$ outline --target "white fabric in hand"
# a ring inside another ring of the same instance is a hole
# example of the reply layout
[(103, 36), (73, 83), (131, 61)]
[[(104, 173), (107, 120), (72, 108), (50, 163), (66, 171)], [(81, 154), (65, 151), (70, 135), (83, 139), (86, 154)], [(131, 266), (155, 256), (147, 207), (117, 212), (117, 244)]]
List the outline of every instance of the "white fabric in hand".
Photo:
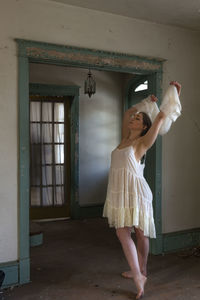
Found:
[(166, 117), (159, 131), (159, 134), (162, 135), (166, 134), (169, 130), (172, 124), (172, 122), (175, 122), (177, 118), (181, 115), (181, 111), (182, 109), (178, 94), (177, 89), (174, 85), (170, 85), (167, 90), (163, 98), (163, 100), (160, 107), (160, 110), (164, 112), (166, 116)]
[(145, 112), (150, 118), (152, 122), (154, 121), (156, 117), (159, 112), (159, 109), (156, 103), (151, 100), (151, 96), (149, 96), (143, 100), (139, 103), (133, 106), (139, 111), (137, 112)]

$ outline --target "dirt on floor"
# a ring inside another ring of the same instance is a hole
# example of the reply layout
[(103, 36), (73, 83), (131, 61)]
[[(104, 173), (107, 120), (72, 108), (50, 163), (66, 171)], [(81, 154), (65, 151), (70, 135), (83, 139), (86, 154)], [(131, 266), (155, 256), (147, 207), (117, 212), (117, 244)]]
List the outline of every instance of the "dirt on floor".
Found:
[[(44, 235), (44, 240), (43, 245), (31, 248), (31, 282), (25, 285), (4, 290), (0, 295), (0, 299), (9, 300), (76, 300), (124, 300), (135, 299), (136, 291), (133, 281), (130, 279), (125, 279), (120, 276), (121, 272), (129, 268), (123, 254), (120, 244), (115, 234), (115, 230), (109, 228), (105, 219), (97, 218), (98, 219), (76, 220), (70, 220), (39, 223), (40, 228)], [(200, 300), (200, 258), (198, 248), (171, 254), (154, 256), (149, 254), (148, 269), (148, 280), (146, 286), (144, 299), (155, 300), (187, 300)]]

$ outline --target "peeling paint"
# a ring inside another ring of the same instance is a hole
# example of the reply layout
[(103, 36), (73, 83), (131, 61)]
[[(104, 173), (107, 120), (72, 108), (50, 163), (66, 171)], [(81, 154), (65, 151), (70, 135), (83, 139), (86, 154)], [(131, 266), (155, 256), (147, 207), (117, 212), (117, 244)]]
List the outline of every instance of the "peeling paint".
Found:
[(75, 135), (75, 144), (78, 144), (79, 142), (79, 137), (77, 132)]
[(38, 47), (27, 47), (26, 52), (27, 50), (27, 56), (33, 58), (60, 60), (60, 61), (67, 62), (82, 64), (88, 64), (99, 67), (107, 67), (129, 69), (143, 70), (152, 71), (158, 71), (161, 67), (161, 63), (157, 61), (153, 60), (149, 60), (144, 58), (125, 55), (113, 53), (108, 53), (101, 51), (90, 50), (90, 54), (80, 50), (80, 52), (70, 49), (66, 48), (66, 51), (61, 52), (61, 51), (45, 49)]

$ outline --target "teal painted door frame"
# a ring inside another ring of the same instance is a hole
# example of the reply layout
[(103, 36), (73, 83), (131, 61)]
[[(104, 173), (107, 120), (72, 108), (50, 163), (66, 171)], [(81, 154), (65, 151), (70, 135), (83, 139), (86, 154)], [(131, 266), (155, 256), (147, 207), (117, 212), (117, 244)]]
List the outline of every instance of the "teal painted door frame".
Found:
[[(18, 89), (19, 109), (19, 262), (18, 264), (19, 284), (30, 282), (29, 235), (29, 100), (29, 63), (32, 62), (46, 63), (65, 66), (70, 66), (96, 69), (100, 70), (121, 72), (144, 75), (149, 74), (154, 74), (155, 78), (154, 82), (158, 97), (160, 93), (160, 83), (162, 71), (162, 66), (163, 60), (123, 54), (87, 49), (38, 42), (25, 40), (16, 39), (18, 50), (19, 63), (18, 67), (19, 73)], [(155, 158), (157, 174), (161, 174), (161, 142), (156, 144)], [(76, 193), (74, 194), (76, 206), (80, 209), (78, 202), (78, 167), (73, 174)], [(154, 253), (160, 253), (162, 242), (162, 234), (155, 242), (154, 249)], [(79, 159), (77, 147), (78, 143), (75, 143), (72, 150), (76, 154), (74, 157), (77, 167)], [(78, 117), (74, 129), (75, 139), (78, 140)], [(161, 222), (161, 212), (159, 208), (155, 216), (157, 222)], [(74, 114), (78, 113), (78, 101), (74, 101)], [(161, 187), (159, 183), (156, 187), (156, 193), (161, 193)], [(74, 206), (74, 214), (79, 211)]]
[[(154, 254), (159, 254), (163, 252), (163, 246), (162, 223), (162, 209), (161, 205), (162, 203), (161, 199), (162, 181), (162, 169), (161, 165), (162, 161), (161, 153), (162, 147), (161, 138), (159, 135), (156, 141), (152, 148), (148, 151), (146, 160), (145, 175), (150, 186), (153, 194), (153, 201), (154, 215), (156, 230), (156, 239), (150, 239), (150, 252)], [(150, 94), (154, 94), (159, 98), (158, 105), (160, 101), (162, 94), (161, 86), (162, 80), (162, 72), (155, 74), (156, 73), (145, 75), (135, 76), (128, 82), (125, 95), (125, 103), (126, 109), (140, 101), (145, 98)], [(148, 79), (148, 90), (140, 92), (139, 97), (134, 95), (135, 88)]]

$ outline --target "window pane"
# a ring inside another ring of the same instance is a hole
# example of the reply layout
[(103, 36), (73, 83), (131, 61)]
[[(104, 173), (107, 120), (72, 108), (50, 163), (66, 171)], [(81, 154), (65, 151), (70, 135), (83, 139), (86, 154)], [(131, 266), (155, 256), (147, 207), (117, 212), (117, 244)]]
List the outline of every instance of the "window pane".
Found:
[(40, 166), (38, 165), (32, 165), (31, 170), (31, 185), (38, 185), (39, 187), (40, 183), (40, 175), (41, 177), (40, 172)]
[(52, 124), (42, 124), (42, 139), (43, 143), (51, 143), (52, 141)]
[(31, 185), (40, 185), (40, 152), (40, 145), (31, 145), (31, 176), (30, 181), (31, 179)]
[(31, 163), (32, 167), (33, 167), (40, 164), (40, 153), (41, 145), (31, 145)]
[(64, 143), (64, 124), (55, 124), (54, 127), (54, 139), (55, 143)]
[(42, 150), (42, 164), (52, 164), (52, 145), (43, 145)]
[(55, 191), (55, 197), (54, 199), (55, 205), (60, 205), (64, 204), (64, 187), (62, 186), (60, 187), (56, 186)]
[(57, 122), (64, 122), (64, 103), (55, 103), (54, 110), (54, 121)]
[(64, 145), (55, 145), (55, 163), (57, 164), (61, 164), (59, 163), (63, 164), (64, 162)]
[(41, 103), (39, 102), (30, 102), (30, 121), (40, 121), (40, 111)]
[(31, 143), (40, 143), (40, 124), (38, 123), (34, 124), (36, 123), (32, 123), (31, 125), (30, 123), (30, 137)]
[(56, 175), (55, 179), (56, 177), (56, 184), (59, 185), (64, 184), (64, 166), (62, 165), (58, 166), (55, 166)]
[(135, 90), (135, 92), (145, 90), (149, 89), (148, 88), (148, 83), (146, 80), (144, 83), (139, 85)]
[(40, 206), (40, 188), (38, 188), (32, 187), (31, 190), (31, 206)]
[(51, 206), (53, 205), (52, 198), (52, 188), (50, 187), (45, 187), (47, 188), (42, 188), (43, 204), (43, 206)]
[(50, 102), (43, 102), (42, 105), (42, 121), (47, 121), (52, 122), (52, 103)]
[(42, 185), (52, 185), (52, 166), (44, 166), (46, 167), (42, 167)]

